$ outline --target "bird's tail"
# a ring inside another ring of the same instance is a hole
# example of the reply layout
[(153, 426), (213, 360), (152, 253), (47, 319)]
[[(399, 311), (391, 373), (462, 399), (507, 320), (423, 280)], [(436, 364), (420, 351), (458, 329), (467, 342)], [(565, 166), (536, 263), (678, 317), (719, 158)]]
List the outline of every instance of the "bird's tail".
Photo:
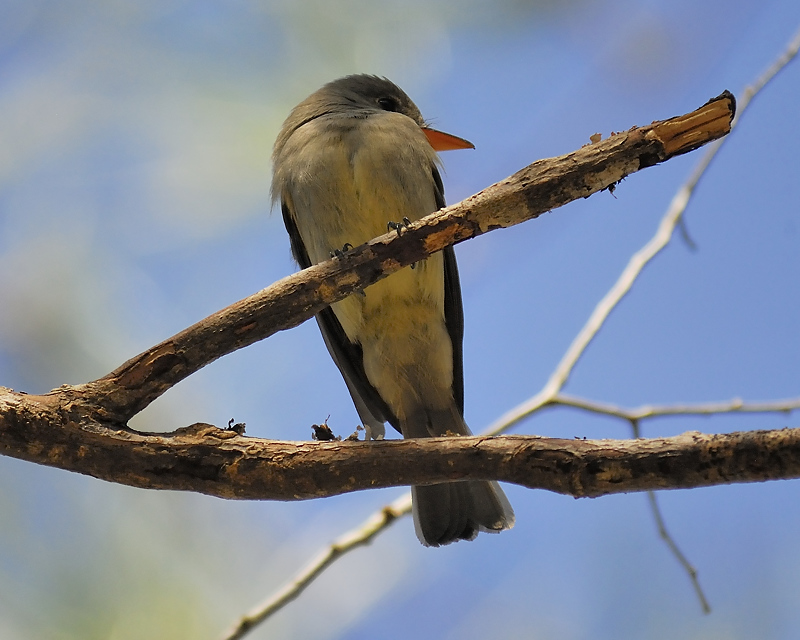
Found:
[[(425, 546), (441, 546), (461, 539), (472, 540), (482, 531), (496, 533), (514, 526), (515, 517), (511, 505), (497, 482), (483, 481), (463, 481), (412, 487), (413, 512), (416, 534)], [(401, 426), (405, 438), (472, 434), (454, 404), (450, 409), (442, 411), (419, 411)]]

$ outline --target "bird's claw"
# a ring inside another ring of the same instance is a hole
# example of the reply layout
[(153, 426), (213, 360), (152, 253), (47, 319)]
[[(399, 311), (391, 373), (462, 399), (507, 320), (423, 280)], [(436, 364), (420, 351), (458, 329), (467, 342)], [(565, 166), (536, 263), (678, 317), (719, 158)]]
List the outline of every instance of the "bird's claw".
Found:
[(345, 243), (341, 249), (336, 249), (330, 252), (330, 257), (335, 258), (342, 259), (347, 251), (353, 249), (353, 245), (349, 243)]
[(411, 224), (410, 218), (404, 216), (401, 222), (389, 221), (387, 224), (387, 231), (396, 231), (398, 236), (402, 234), (403, 229), (409, 227)]
[[(398, 236), (402, 235), (402, 230), (412, 225), (411, 220), (407, 217), (403, 217), (402, 221), (400, 222), (389, 221), (387, 224), (387, 231), (396, 231)], [(411, 269), (415, 269), (416, 263), (411, 263)]]

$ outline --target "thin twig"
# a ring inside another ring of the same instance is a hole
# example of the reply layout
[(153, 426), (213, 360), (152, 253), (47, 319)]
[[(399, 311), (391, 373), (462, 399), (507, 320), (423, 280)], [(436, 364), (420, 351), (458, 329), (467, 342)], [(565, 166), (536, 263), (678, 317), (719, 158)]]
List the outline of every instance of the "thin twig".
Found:
[[(710, 614), (711, 609), (703, 589), (700, 583), (697, 570), (681, 550), (667, 529), (654, 491), (648, 490), (647, 494), (650, 507), (660, 537), (664, 542), (674, 557), (686, 572), (691, 582), (704, 614)], [(639, 418), (631, 418), (630, 422), (632, 429), (633, 438), (637, 439), (641, 437)]]
[[(800, 50), (800, 29), (798, 29), (780, 56), (751, 84), (744, 89), (737, 100), (737, 110), (730, 128), (732, 132), (737, 125), (742, 116), (752, 101), (770, 81), (774, 79), (797, 55)], [(721, 147), (730, 135), (708, 145), (705, 152), (684, 186), (690, 196), (698, 184)], [(678, 215), (683, 214), (682, 209)]]
[(696, 569), (682, 552), (672, 537), (668, 532), (658, 504), (655, 492), (649, 490), (647, 494), (650, 507), (660, 536), (670, 550), (673, 555), (684, 569), (689, 577), (701, 606), (703, 613), (708, 614), (711, 612), (711, 608), (699, 582), (698, 573)]
[(635, 408), (625, 408), (614, 404), (590, 400), (572, 395), (560, 393), (552, 400), (550, 404), (570, 407), (590, 412), (619, 418), (623, 420), (629, 421), (668, 416), (713, 415), (731, 413), (788, 413), (800, 409), (800, 397), (772, 401), (747, 403), (738, 398), (723, 402), (664, 405), (646, 405)]
[(409, 513), (411, 509), (410, 493), (407, 493), (371, 516), (361, 525), (345, 533), (321, 552), (283, 588), (243, 617), (223, 636), (223, 640), (237, 640), (243, 637), (253, 628), (294, 600), (329, 566), (344, 555), (355, 548), (369, 544), (376, 535), (387, 528), (399, 518)]
[[(565, 397), (559, 395), (578, 361), (613, 309), (628, 292), (642, 270), (668, 243), (687, 206), (692, 194), (726, 137), (715, 142), (704, 155), (685, 184), (679, 188), (662, 220), (654, 237), (634, 255), (616, 283), (596, 307), (586, 324), (570, 346), (543, 389), (533, 397), (504, 414), (488, 427), (484, 433), (492, 435), (504, 432), (529, 415)], [(396, 518), (411, 512), (410, 492), (375, 514), (361, 526), (346, 534), (336, 543), (321, 553), (315, 561), (284, 588), (239, 622), (232, 635), (226, 635), (224, 640), (232, 640), (243, 637), (253, 626), (262, 622), (298, 596), (321, 572), (346, 553), (371, 540), (387, 528)], [(780, 58), (742, 94), (733, 124), (737, 123), (749, 103), (768, 82), (795, 57), (800, 49), (800, 31), (798, 31)], [(710, 609), (697, 579), (697, 573), (668, 534), (652, 492), (648, 492), (660, 534), (690, 576), (704, 611)], [(351, 537), (355, 543), (345, 547), (341, 542)], [(387, 521), (384, 515), (388, 510), (395, 515)], [(775, 409), (775, 411), (791, 411), (795, 406)], [(729, 412), (737, 409), (722, 409), (720, 413)], [(770, 412), (766, 408), (758, 411)]]
[(660, 223), (655, 235), (639, 250), (632, 256), (619, 278), (594, 309), (588, 320), (573, 341), (543, 388), (536, 395), (505, 413), (488, 427), (487, 433), (495, 435), (505, 432), (519, 422), (545, 406), (552, 404), (565, 385), (572, 371), (613, 310), (630, 290), (646, 265), (667, 246), (671, 239), (675, 228), (689, 201), (693, 187), (687, 183), (678, 190)]

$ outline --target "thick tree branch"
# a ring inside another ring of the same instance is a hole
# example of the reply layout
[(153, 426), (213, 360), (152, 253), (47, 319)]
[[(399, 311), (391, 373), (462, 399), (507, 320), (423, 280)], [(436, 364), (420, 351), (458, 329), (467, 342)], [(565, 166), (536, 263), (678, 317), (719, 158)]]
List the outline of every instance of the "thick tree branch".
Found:
[(107, 429), (96, 423), (79, 427), (68, 423), (61, 429), (40, 421), (30, 410), (37, 402), (15, 402), (7, 393), (0, 403), (4, 416), (4, 447), (11, 443), (19, 453), (25, 443), (30, 444), (21, 457), (127, 485), (153, 489), (189, 490), (226, 498), (288, 500), (318, 498), (365, 489), (470, 479), (494, 479), (580, 497), (653, 489), (684, 488), (800, 477), (800, 429), (709, 435), (690, 433), (671, 438), (631, 440), (571, 440), (527, 436), (438, 438), (369, 442), (279, 442), (246, 437), (208, 425), (198, 424), (167, 434), (138, 433), (128, 429)]

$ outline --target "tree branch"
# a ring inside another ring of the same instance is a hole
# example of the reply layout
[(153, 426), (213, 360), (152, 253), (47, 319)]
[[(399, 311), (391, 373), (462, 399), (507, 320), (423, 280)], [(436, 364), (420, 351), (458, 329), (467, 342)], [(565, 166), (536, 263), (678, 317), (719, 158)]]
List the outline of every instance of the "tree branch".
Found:
[(579, 497), (592, 497), (613, 493), (672, 488), (684, 488), (800, 477), (800, 429), (709, 435), (690, 433), (671, 438), (628, 440), (572, 440), (527, 436), (435, 438), (370, 442), (285, 442), (243, 437), (234, 432), (199, 423), (168, 434), (139, 433), (126, 428), (109, 429), (97, 424), (59, 428), (40, 423), (30, 412), (31, 403), (16, 403), (0, 396), (4, 416), (6, 441), (34, 443), (23, 457), (135, 487), (194, 491), (225, 498), (285, 500), (311, 499), (367, 489), (473, 479), (494, 479)]
[(232, 628), (224, 634), (224, 640), (236, 640), (242, 638), (253, 628), (294, 600), (326, 569), (344, 555), (357, 548), (369, 544), (380, 533), (398, 519), (411, 511), (411, 496), (407, 493), (371, 516), (359, 526), (343, 534), (314, 557), (298, 575), (275, 594), (268, 598), (239, 619)]

